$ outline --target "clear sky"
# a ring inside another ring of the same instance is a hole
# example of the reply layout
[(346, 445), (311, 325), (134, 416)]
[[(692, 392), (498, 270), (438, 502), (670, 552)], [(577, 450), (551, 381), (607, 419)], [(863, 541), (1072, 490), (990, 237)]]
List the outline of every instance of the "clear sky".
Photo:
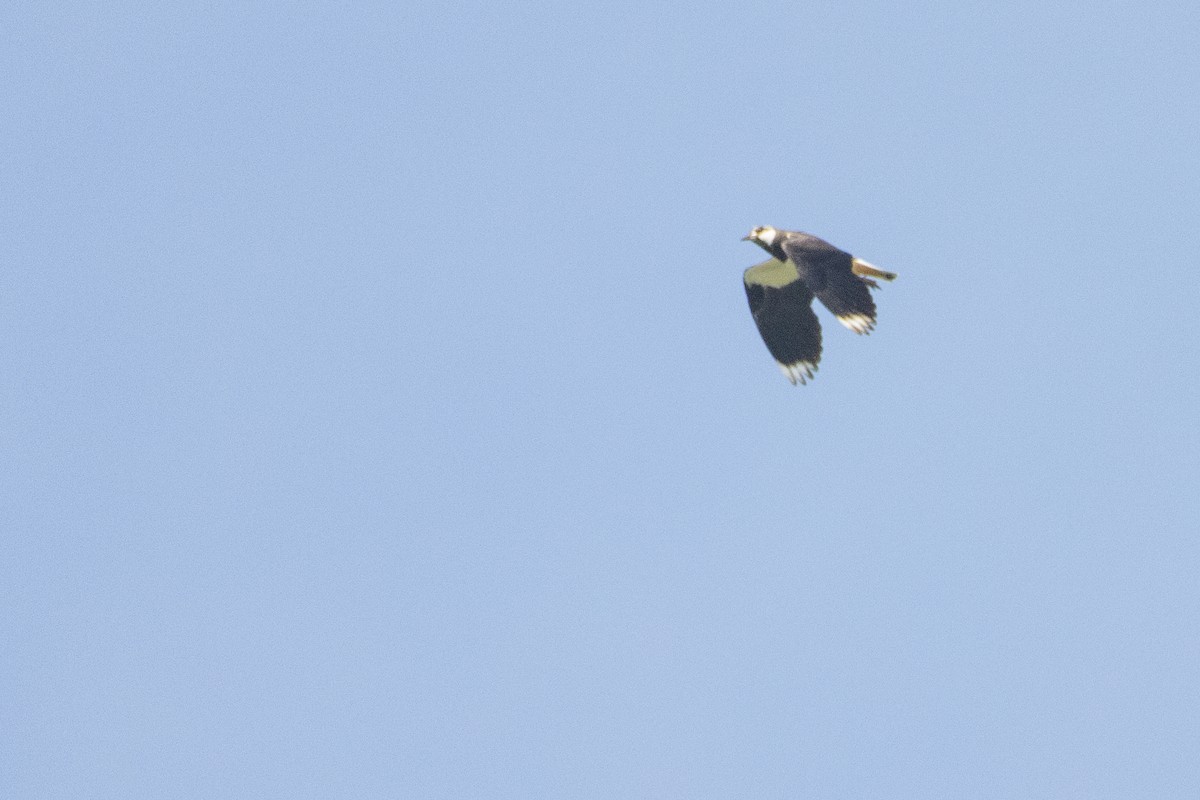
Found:
[[(8, 3), (0, 13), (0, 334), (0, 765), (4, 798), (1195, 798), (1200, 790), (1200, 325), (1195, 314), (1200, 206), (1200, 7), (1191, 2), (842, 3)], [(762, 223), (813, 232), (901, 277), (881, 292), (878, 331), (857, 338), (826, 315), (823, 368), (810, 386), (790, 387), (767, 354), (747, 310), (740, 272), (763, 256), (741, 236)]]

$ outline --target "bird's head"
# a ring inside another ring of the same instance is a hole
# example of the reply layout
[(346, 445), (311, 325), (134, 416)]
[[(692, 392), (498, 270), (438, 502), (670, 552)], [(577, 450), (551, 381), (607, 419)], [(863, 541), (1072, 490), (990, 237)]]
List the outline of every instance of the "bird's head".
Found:
[(759, 226), (755, 228), (746, 236), (741, 240), (754, 242), (764, 248), (769, 250), (779, 237), (779, 231), (773, 227), (769, 226)]

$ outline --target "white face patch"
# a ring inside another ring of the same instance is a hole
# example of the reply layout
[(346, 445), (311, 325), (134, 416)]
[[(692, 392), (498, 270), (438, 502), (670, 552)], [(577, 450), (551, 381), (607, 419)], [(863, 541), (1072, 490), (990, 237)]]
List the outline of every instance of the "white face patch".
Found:
[(755, 239), (767, 245), (772, 245), (775, 241), (778, 235), (778, 231), (774, 228), (769, 226), (763, 226), (755, 229), (753, 235)]

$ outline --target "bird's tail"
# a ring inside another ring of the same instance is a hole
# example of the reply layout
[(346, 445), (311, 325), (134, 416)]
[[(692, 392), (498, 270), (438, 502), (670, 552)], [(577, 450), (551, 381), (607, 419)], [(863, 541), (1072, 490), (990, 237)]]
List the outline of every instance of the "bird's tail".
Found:
[[(882, 270), (867, 262), (855, 257), (852, 262), (852, 270), (857, 276), (864, 277), (877, 278), (888, 281), (894, 281), (898, 274)], [(869, 285), (874, 283), (870, 281), (864, 281)]]

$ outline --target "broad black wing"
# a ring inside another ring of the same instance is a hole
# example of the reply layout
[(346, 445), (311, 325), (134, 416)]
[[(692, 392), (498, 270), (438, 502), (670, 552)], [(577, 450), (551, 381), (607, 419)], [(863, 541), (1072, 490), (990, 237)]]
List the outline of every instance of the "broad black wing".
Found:
[(842, 325), (859, 334), (869, 334), (876, 324), (877, 312), (875, 304), (869, 290), (869, 285), (875, 285), (873, 281), (869, 282), (853, 274), (847, 266), (845, 271), (834, 271), (827, 274), (826, 287), (816, 295), (829, 311), (833, 313)]
[(820, 324), (812, 308), (813, 294), (805, 282), (799, 279), (792, 268), (777, 260), (773, 259), (746, 270), (744, 280), (749, 306), (759, 331), (769, 351), (791, 383), (805, 383), (807, 379), (812, 378), (820, 360), (822, 345)]
[(877, 316), (876, 307), (868, 287), (875, 283), (855, 275), (853, 271), (853, 256), (811, 236), (801, 247), (786, 240), (781, 246), (792, 261), (796, 263), (798, 272), (813, 290), (816, 296), (843, 326), (859, 334), (868, 334), (874, 327)]

